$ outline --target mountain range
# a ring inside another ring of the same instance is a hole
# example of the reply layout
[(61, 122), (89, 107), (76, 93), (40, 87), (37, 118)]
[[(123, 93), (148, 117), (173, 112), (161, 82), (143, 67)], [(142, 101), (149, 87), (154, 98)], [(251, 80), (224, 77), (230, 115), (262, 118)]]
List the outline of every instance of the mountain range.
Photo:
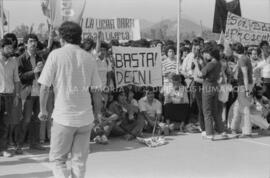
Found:
[[(166, 39), (175, 40), (177, 36), (177, 19), (167, 19), (154, 23), (144, 19), (140, 19), (140, 23), (141, 33), (142, 38), (151, 39)], [(195, 37), (196, 36), (205, 36), (206, 31), (208, 35), (210, 33), (211, 33), (211, 29), (207, 28), (209, 27), (202, 26), (190, 20), (186, 19), (182, 19), (181, 22), (180, 27), (181, 39), (189, 39), (189, 40)], [(216, 38), (216, 35), (212, 34), (210, 35), (215, 37), (210, 38)]]

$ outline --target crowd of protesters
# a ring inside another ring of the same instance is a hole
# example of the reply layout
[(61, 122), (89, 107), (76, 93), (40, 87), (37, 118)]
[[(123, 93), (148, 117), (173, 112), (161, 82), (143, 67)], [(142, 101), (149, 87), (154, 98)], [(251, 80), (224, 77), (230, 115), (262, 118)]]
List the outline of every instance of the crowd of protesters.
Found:
[[(140, 137), (144, 137), (156, 127), (158, 134), (168, 135), (176, 131), (196, 133), (201, 133), (203, 138), (212, 140), (217, 134), (226, 139), (229, 134), (252, 137), (252, 129), (257, 128), (264, 130), (270, 130), (269, 106), (270, 92), (270, 48), (267, 41), (263, 41), (257, 46), (244, 46), (240, 43), (235, 43), (225, 46), (214, 41), (207, 41), (199, 37), (190, 41), (186, 40), (180, 43), (179, 60), (176, 56), (176, 43), (172, 41), (164, 41), (156, 40), (148, 41), (144, 39), (122, 43), (116, 40), (106, 43), (100, 40), (99, 35), (97, 40), (87, 39), (83, 40), (79, 46), (88, 53), (95, 61), (103, 89), (101, 93), (102, 98), (101, 115), (95, 120), (90, 139), (97, 143), (107, 144), (109, 138), (121, 136), (125, 139), (130, 140)], [(47, 106), (49, 120), (41, 121), (38, 117), (40, 110), (40, 85), (38, 81), (49, 54), (54, 50), (61, 47), (60, 42), (52, 39), (52, 35), (48, 41), (40, 42), (36, 34), (29, 34), (24, 37), (23, 43), (19, 44), (15, 35), (8, 33), (0, 42), (0, 79), (0, 146), (1, 156), (9, 157), (14, 154), (23, 154), (23, 148), (28, 145), (30, 149), (44, 150), (43, 144), (51, 139), (50, 131), (55, 100), (54, 93), (55, 88), (50, 86)], [(150, 47), (160, 47), (162, 51), (162, 70), (163, 86), (159, 88), (147, 87), (140, 87), (131, 85), (116, 89), (116, 80), (114, 74), (114, 63), (112, 51), (112, 46)], [(12, 146), (15, 151), (10, 152)]]

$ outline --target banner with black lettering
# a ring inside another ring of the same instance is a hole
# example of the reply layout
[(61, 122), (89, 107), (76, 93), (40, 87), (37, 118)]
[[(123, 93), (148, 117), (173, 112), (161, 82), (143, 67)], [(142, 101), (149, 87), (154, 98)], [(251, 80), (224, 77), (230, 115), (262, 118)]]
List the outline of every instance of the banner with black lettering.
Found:
[(141, 38), (140, 33), (140, 27), (139, 20), (130, 18), (121, 18), (101, 19), (89, 18), (91, 17), (87, 18), (83, 18), (81, 21), (81, 26), (83, 30), (83, 34), (82, 38), (84, 39), (91, 38), (91, 39), (96, 40), (98, 32), (101, 31), (101, 40), (104, 41), (108, 42), (115, 39), (116, 40), (122, 40), (126, 41), (131, 40), (138, 40)]
[(232, 42), (240, 42), (244, 45), (257, 45), (263, 40), (270, 42), (270, 24), (268, 23), (261, 22), (252, 20), (245, 18), (239, 16), (229, 12), (227, 18), (226, 28), (225, 37), (228, 40)]
[(117, 88), (131, 84), (138, 86), (154, 86), (152, 87), (162, 86), (162, 82), (161, 59), (161, 50), (159, 47), (153, 48), (143, 48), (121, 47), (114, 47), (113, 45), (112, 49), (114, 58), (115, 66), (115, 70), (116, 84)]

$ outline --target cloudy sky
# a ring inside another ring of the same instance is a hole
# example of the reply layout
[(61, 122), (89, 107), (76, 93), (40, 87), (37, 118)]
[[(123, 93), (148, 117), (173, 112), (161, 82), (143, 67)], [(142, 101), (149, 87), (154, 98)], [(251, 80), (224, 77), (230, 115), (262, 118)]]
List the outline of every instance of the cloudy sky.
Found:
[[(87, 5), (85, 11), (84, 16), (101, 18), (114, 17), (130, 17), (149, 20), (147, 21), (155, 22), (169, 18), (177, 18), (177, 14), (178, 0), (87, 0)], [(4, 0), (4, 6), (6, 10), (8, 10), (10, 18), (10, 30), (23, 23), (28, 25), (35, 24), (35, 28), (40, 23), (46, 20), (42, 13), (40, 5), (40, 0)], [(199, 24), (202, 20), (203, 26), (212, 27), (214, 11), (215, 0), (182, 0), (182, 16)], [(253, 19), (270, 23), (270, 0), (240, 0), (242, 11), (242, 16)]]

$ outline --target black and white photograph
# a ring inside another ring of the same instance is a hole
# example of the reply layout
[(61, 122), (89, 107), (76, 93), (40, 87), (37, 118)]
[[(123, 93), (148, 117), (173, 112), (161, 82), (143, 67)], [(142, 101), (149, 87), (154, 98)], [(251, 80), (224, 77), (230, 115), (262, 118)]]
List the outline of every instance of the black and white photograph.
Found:
[(196, 178), (270, 178), (270, 0), (0, 0), (0, 178)]

